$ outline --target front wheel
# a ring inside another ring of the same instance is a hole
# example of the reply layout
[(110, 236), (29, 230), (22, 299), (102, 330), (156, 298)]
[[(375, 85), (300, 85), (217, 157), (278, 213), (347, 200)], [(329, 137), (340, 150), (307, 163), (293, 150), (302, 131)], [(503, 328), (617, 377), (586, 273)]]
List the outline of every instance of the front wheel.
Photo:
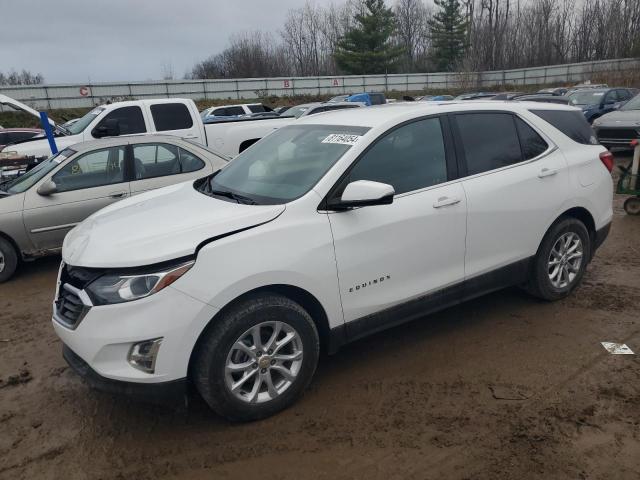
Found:
[(311, 380), (317, 365), (319, 354), (319, 339), (316, 327), (311, 317), (299, 304), (283, 296), (272, 294), (265, 294), (248, 300), (232, 308), (221, 316), (204, 336), (199, 344), (194, 363), (193, 378), (198, 391), (213, 410), (230, 420), (247, 421), (268, 417), (289, 406), (300, 396)]
[(591, 241), (588, 231), (582, 222), (574, 218), (563, 218), (556, 222), (545, 235), (536, 255), (528, 287), (529, 292), (538, 297), (550, 301), (558, 300), (569, 295), (581, 281), (591, 256)]
[(13, 276), (18, 264), (18, 256), (15, 250), (9, 241), (1, 237), (0, 238), (0, 283), (4, 282)]

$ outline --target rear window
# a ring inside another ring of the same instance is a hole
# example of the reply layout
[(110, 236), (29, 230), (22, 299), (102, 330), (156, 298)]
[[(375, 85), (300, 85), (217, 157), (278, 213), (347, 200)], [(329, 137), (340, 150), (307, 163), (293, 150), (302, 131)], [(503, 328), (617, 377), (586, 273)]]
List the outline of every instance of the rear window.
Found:
[(164, 131), (188, 129), (193, 126), (193, 122), (187, 106), (184, 104), (178, 103), (154, 104), (150, 108), (155, 126), (157, 131)]
[(548, 110), (531, 110), (531, 112), (543, 119), (567, 136), (578, 143), (588, 145), (597, 145), (598, 142), (591, 127), (580, 111)]

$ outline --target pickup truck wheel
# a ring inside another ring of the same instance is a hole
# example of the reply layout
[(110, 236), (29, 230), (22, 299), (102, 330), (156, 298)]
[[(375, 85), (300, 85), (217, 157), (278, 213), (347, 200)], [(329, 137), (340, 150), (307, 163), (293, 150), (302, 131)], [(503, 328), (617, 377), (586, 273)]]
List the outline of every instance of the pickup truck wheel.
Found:
[(248, 300), (234, 307), (220, 317), (199, 342), (192, 375), (196, 387), (204, 399), (214, 411), (232, 421), (249, 421), (268, 417), (291, 405), (302, 393), (309, 384), (317, 366), (319, 354), (319, 336), (312, 318), (299, 304), (283, 296), (272, 294), (265, 294)]
[(589, 234), (583, 223), (575, 218), (565, 217), (556, 222), (545, 235), (536, 255), (529, 284), (527, 289), (531, 294), (544, 300), (553, 301), (566, 297), (581, 281), (591, 256), (591, 242)]
[(18, 256), (12, 244), (5, 239), (0, 237), (0, 283), (5, 282), (14, 275), (18, 262)]

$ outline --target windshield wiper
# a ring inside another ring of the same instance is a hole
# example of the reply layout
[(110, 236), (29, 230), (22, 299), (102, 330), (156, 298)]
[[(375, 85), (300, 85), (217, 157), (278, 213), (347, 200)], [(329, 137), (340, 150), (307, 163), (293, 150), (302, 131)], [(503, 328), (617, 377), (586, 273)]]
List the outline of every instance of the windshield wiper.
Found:
[(210, 194), (224, 197), (229, 198), (234, 200), (238, 203), (250, 204), (251, 205), (256, 205), (257, 203), (256, 201), (249, 197), (234, 193), (230, 191), (222, 190), (213, 190), (208, 190)]

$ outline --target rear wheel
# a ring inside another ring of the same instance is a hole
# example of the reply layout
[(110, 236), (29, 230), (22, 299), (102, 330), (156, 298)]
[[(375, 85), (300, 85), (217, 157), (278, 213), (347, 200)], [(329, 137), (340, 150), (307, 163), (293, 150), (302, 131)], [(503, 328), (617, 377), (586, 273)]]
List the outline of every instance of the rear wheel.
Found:
[(574, 218), (561, 218), (549, 229), (542, 242), (536, 255), (528, 288), (529, 292), (538, 297), (549, 301), (558, 300), (565, 297), (580, 283), (591, 255), (591, 241), (588, 231), (582, 222)]
[(18, 256), (12, 244), (4, 238), (0, 237), (0, 283), (5, 282), (14, 275), (18, 262)]
[(624, 209), (627, 214), (632, 215), (640, 215), (640, 197), (629, 197), (624, 203)]
[(210, 407), (221, 415), (231, 420), (240, 421), (254, 420), (267, 417), (291, 405), (302, 393), (310, 381), (316, 369), (319, 353), (319, 337), (313, 320), (301, 306), (288, 298), (273, 294), (266, 294), (246, 301), (222, 315), (201, 340), (194, 362), (193, 377), (196, 387)]

